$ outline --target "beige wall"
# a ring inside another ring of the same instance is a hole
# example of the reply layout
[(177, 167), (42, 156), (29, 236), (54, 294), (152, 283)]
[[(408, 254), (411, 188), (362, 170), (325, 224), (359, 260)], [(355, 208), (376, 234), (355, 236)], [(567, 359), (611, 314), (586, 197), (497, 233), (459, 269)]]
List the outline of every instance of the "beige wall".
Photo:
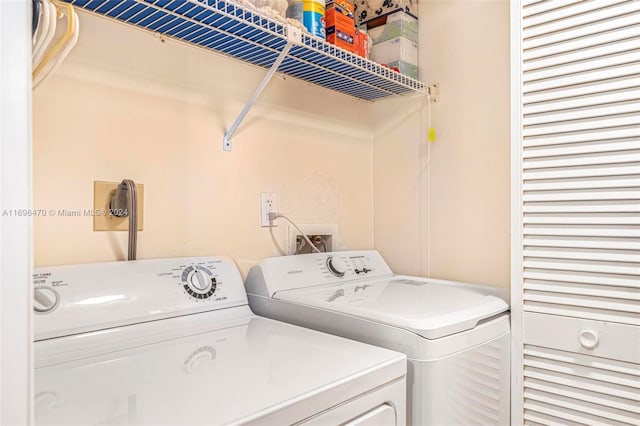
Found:
[[(118, 181), (126, 177), (145, 184), (144, 231), (139, 234), (139, 258), (216, 254), (233, 256), (245, 274), (248, 267), (264, 257), (280, 254), (276, 245), (285, 246), (287, 223), (281, 222), (272, 235), (259, 225), (259, 192), (274, 191), (279, 195), (280, 210), (299, 223), (338, 224), (340, 249), (373, 247), (371, 104), (292, 80), (275, 77), (234, 138), (232, 153), (222, 152), (223, 129), (231, 124), (266, 71), (171, 42), (161, 43), (146, 33), (82, 13), (80, 42), (61, 69), (34, 92), (34, 206), (39, 209), (91, 209), (93, 180)], [(35, 219), (35, 266), (118, 260), (126, 258), (126, 233), (92, 232), (92, 217), (47, 217)]]
[[(431, 109), (438, 140), (429, 146), (425, 142), (426, 101), (419, 98), (395, 98), (372, 105), (291, 79), (274, 78), (233, 139), (234, 151), (226, 154), (221, 147), (224, 129), (230, 125), (264, 74), (263, 70), (168, 41), (163, 44), (146, 33), (83, 13), (81, 40), (63, 66), (34, 93), (34, 205), (42, 209), (82, 209), (91, 207), (93, 181), (131, 178), (145, 184), (145, 228), (139, 237), (139, 258), (226, 253), (236, 259), (243, 272), (261, 258), (278, 254), (288, 238), (284, 222), (272, 232), (259, 226), (259, 192), (278, 191), (281, 210), (300, 223), (338, 224), (339, 232), (338, 249), (377, 247), (396, 272), (508, 286), (509, 268), (509, 1), (421, 1), (421, 79), (441, 84), (441, 101)], [(37, 266), (125, 259), (126, 233), (92, 232), (92, 218), (45, 217), (35, 219), (35, 261)]]
[(432, 122), (437, 131), (437, 141), (427, 148), (424, 139), (420, 142), (420, 112), (416, 112), (417, 102), (390, 101), (374, 105), (374, 117), (394, 116), (401, 124), (390, 131), (376, 119), (374, 159), (375, 245), (399, 272), (502, 286), (509, 286), (509, 4), (508, 0), (494, 1), (423, 0), (420, 4), (420, 57), (421, 79), (429, 83), (440, 83), (441, 101), (432, 107)]

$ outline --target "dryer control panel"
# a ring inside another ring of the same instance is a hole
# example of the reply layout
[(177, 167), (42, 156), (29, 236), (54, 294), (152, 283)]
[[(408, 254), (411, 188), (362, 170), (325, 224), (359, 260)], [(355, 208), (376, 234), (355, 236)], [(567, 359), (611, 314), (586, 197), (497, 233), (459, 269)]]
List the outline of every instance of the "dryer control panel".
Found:
[(251, 269), (247, 277), (246, 286), (248, 293), (271, 297), (277, 292), (338, 282), (392, 276), (392, 271), (378, 252), (374, 250), (364, 250), (362, 251), (348, 251), (324, 253), (315, 253), (291, 256), (284, 256), (265, 259)]
[(35, 268), (33, 276), (33, 284), (36, 340), (170, 317), (243, 305), (248, 303), (239, 270), (231, 259), (220, 257), (180, 258), (128, 261)]

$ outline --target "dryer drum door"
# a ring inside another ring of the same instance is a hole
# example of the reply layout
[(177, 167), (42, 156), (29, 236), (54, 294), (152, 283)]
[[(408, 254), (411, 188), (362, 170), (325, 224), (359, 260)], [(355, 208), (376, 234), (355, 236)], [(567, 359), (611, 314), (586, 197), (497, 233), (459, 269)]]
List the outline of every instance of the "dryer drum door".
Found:
[(396, 425), (396, 417), (395, 410), (389, 404), (384, 404), (369, 412), (345, 424), (345, 426), (368, 426), (391, 425)]
[(406, 426), (406, 407), (402, 398), (406, 390), (406, 379), (403, 377), (362, 395), (321, 413), (301, 423), (300, 426), (319, 426), (332, 425), (355, 426)]

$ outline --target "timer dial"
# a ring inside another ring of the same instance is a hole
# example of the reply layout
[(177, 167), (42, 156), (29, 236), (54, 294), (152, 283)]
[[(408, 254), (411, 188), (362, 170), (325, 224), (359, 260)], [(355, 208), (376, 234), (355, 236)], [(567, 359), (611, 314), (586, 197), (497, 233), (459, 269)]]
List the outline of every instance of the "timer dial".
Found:
[(184, 289), (188, 294), (197, 299), (206, 299), (210, 297), (215, 293), (217, 286), (217, 281), (210, 270), (202, 266), (188, 266), (182, 273), (182, 285)]
[(210, 277), (204, 272), (200, 270), (191, 273), (188, 277), (188, 283), (191, 288), (196, 292), (205, 293), (211, 288), (212, 284)]
[(34, 302), (33, 306), (35, 312), (40, 313), (47, 313), (53, 311), (57, 306), (59, 302), (59, 297), (57, 292), (51, 288), (47, 287), (38, 287), (34, 289)]
[(326, 261), (328, 269), (331, 273), (338, 277), (343, 277), (346, 272), (346, 266), (344, 262), (339, 257), (329, 256)]

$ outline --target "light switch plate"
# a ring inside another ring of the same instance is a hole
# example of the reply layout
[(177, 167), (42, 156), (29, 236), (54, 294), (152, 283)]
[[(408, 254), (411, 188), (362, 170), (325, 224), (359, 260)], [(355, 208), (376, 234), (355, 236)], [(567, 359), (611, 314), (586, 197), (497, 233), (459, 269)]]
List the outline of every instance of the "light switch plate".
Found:
[[(110, 201), (113, 194), (120, 182), (114, 182), (94, 181), (93, 220), (93, 231), (127, 231), (129, 226), (128, 217), (115, 217), (109, 213)], [(138, 223), (137, 227), (138, 231), (143, 231), (144, 205), (144, 185), (136, 183), (138, 203)]]

